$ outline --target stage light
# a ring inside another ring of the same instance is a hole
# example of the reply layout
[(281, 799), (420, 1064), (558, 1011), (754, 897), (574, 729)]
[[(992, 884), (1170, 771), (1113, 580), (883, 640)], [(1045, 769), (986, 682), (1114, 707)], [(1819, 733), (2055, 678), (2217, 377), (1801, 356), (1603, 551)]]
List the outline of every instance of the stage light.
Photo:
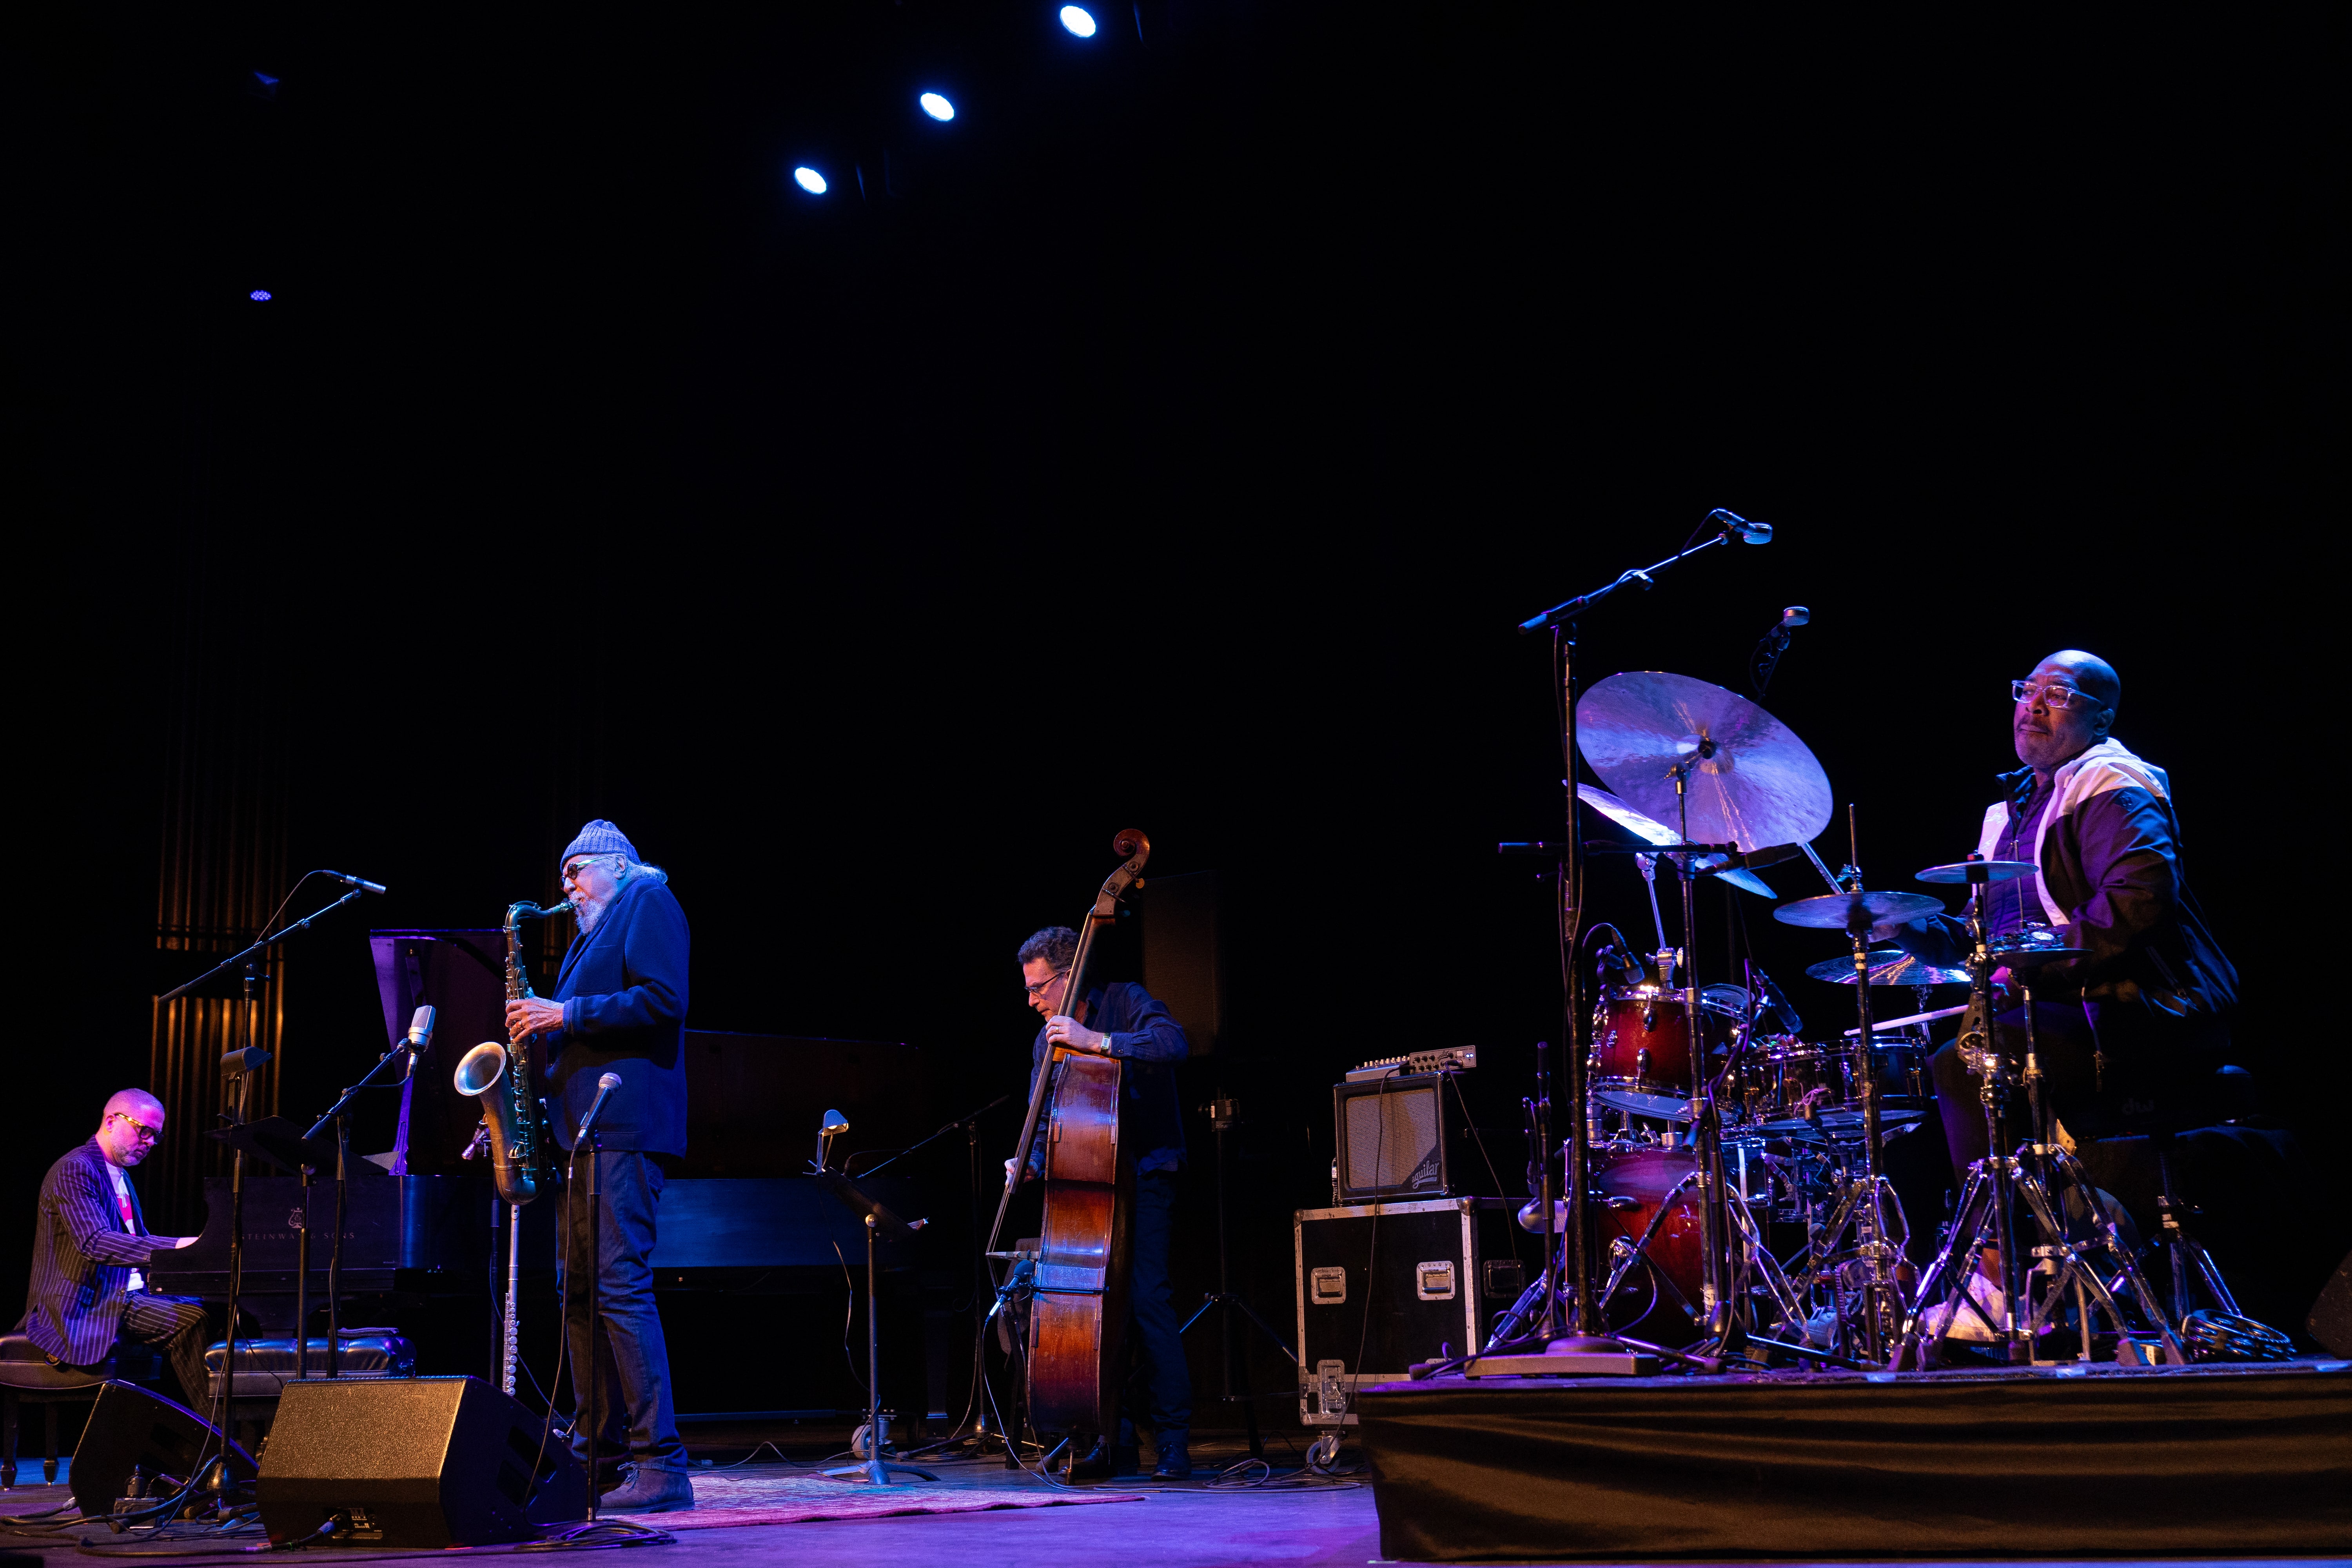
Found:
[(248, 299), (257, 302), (266, 302), (270, 300), (273, 296), (269, 290), (257, 289), (248, 292)]
[(1093, 14), (1077, 5), (1067, 5), (1059, 9), (1058, 18), (1066, 30), (1077, 37), (1087, 38), (1094, 37), (1098, 27)]
[(954, 119), (956, 111), (954, 106), (947, 98), (939, 93), (926, 91), (919, 97), (919, 105), (925, 113), (936, 121), (945, 122)]
[(823, 174), (814, 168), (803, 165), (795, 168), (793, 173), (793, 181), (804, 191), (813, 195), (824, 195), (829, 188), (828, 183)]

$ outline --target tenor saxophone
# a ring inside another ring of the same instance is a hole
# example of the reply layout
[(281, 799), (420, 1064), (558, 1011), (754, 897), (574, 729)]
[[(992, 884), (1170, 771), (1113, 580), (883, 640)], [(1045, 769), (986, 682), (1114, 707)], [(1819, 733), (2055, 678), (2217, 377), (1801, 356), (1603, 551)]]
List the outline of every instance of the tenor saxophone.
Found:
[[(511, 1044), (491, 1041), (476, 1046), (457, 1064), (453, 1081), (459, 1094), (481, 1100), (492, 1160), (493, 1178), (499, 1198), (511, 1206), (524, 1205), (536, 1198), (544, 1126), (533, 1092), (534, 1074), (530, 1047), (536, 1035), (527, 1035)], [(542, 909), (526, 900), (509, 905), (503, 923), (508, 944), (505, 965), (508, 999), (527, 999), (534, 997), (520, 952), (520, 921), (568, 911), (568, 903)]]

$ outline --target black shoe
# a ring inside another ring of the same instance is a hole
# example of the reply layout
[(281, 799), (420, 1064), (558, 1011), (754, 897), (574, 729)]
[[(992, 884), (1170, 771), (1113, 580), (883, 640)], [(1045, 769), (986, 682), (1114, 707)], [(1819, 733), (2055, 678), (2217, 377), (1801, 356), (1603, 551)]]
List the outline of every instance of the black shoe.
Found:
[(1158, 1464), (1153, 1473), (1155, 1479), (1189, 1479), (1193, 1473), (1185, 1439), (1162, 1436), (1158, 1442)]
[(1083, 1457), (1074, 1457), (1064, 1478), (1073, 1482), (1111, 1479), (1114, 1470), (1110, 1451), (1098, 1438)]

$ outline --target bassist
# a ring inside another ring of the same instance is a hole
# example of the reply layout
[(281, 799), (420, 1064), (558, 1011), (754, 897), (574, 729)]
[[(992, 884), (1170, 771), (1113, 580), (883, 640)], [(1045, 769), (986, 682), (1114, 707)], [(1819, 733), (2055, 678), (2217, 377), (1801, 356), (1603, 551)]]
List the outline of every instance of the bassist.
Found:
[[(1175, 1083), (1175, 1065), (1188, 1055), (1187, 1037), (1165, 1006), (1131, 981), (1091, 986), (1075, 1007), (1066, 1005), (1067, 980), (1079, 943), (1076, 931), (1058, 926), (1039, 931), (1022, 945), (1018, 955), (1029, 1004), (1046, 1020), (1033, 1047), (1032, 1088), (1052, 1046), (1121, 1061), (1118, 1145), (1135, 1170), (1128, 1333), (1135, 1363), (1122, 1391), (1123, 1413), (1109, 1452), (1098, 1451), (1073, 1461), (1072, 1478), (1107, 1477), (1134, 1451), (1136, 1426), (1154, 1432), (1158, 1477), (1181, 1478), (1192, 1474), (1187, 1447), (1192, 1403), (1190, 1377), (1171, 1290), (1168, 1259), (1176, 1184), (1184, 1156), (1184, 1137)], [(1034, 1179), (1044, 1172), (1044, 1126), (1030, 1148), (1028, 1175)]]

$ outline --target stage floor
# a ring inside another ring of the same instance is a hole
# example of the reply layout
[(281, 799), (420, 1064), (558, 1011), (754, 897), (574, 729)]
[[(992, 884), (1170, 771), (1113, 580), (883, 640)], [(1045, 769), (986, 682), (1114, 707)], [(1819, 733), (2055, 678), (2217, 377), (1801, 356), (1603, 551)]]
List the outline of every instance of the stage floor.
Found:
[[(1381, 1563), (1373, 1491), (1369, 1485), (1310, 1489), (1175, 1488), (1130, 1478), (1100, 1489), (1138, 1501), (769, 1525), (679, 1529), (675, 1545), (648, 1548), (646, 1562), (683, 1568), (797, 1568), (813, 1563), (854, 1568), (895, 1568), (946, 1563), (959, 1568), (1038, 1568), (1041, 1563), (1083, 1562), (1107, 1568), (1254, 1568), (1264, 1563), (1318, 1568)], [(1043, 1483), (990, 1462), (939, 1466), (941, 1489), (1045, 1488)], [(288, 1563), (447, 1563), (453, 1552), (343, 1551), (286, 1553)], [(2328, 1558), (2004, 1558), (2000, 1568), (2095, 1562), (2107, 1568), (2142, 1563), (2257, 1563)], [(94, 1554), (65, 1541), (0, 1535), (0, 1551), (44, 1556), (57, 1568), (91, 1563)], [(64, 1489), (22, 1486), (0, 1496), (0, 1513), (18, 1515), (68, 1501)], [(1196, 1459), (1226, 1465), (1245, 1457), (1238, 1439), (1196, 1443)], [(814, 1459), (824, 1450), (803, 1430), (777, 1434), (793, 1458)], [(809, 1469), (765, 1464), (700, 1474), (804, 1476)], [(150, 1548), (138, 1555), (147, 1563), (218, 1561), (223, 1552), (169, 1554)], [(1842, 1558), (1842, 1565), (1919, 1561), (1919, 1557)], [(100, 1530), (91, 1533), (101, 1550), (130, 1545)], [(1610, 1561), (1645, 1565), (1661, 1558), (1631, 1553)], [(1270, 1441), (1269, 1452), (1290, 1463), (1285, 1445)], [(505, 1555), (512, 1548), (492, 1548), (462, 1555)], [(1361, 1458), (1351, 1444), (1343, 1464)], [(1782, 1562), (1827, 1561), (1798, 1555)], [(1997, 1560), (1947, 1558), (1955, 1563)]]

